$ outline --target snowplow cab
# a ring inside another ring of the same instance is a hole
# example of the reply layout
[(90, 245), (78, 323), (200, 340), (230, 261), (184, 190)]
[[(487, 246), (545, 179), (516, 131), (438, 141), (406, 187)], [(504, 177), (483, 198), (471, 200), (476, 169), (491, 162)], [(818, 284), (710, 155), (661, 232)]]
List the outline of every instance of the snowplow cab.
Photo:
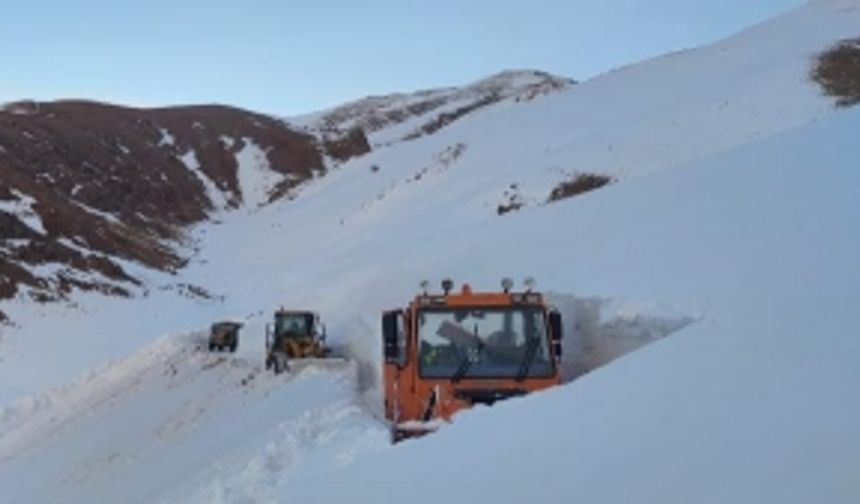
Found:
[(212, 324), (208, 341), (208, 347), (209, 351), (219, 351), (228, 350), (231, 352), (235, 352), (238, 346), (239, 338), (239, 331), (243, 324), (241, 322), (229, 321), (223, 321)]
[(391, 422), (393, 442), (434, 431), (441, 422), (448, 421), (456, 412), (476, 404), (489, 404), (560, 384), (559, 366), (562, 332), (560, 313), (546, 305), (543, 294), (532, 290), (533, 280), (523, 292), (511, 292), (513, 282), (506, 278), (500, 292), (473, 292), (467, 284), (458, 292), (452, 292), (453, 282), (444, 280), (442, 293), (429, 293), (426, 281), (422, 286), (423, 292), (415, 297), (406, 308), (384, 312), (382, 317), (384, 404), (386, 417)]
[(289, 359), (323, 358), (330, 355), (330, 351), (327, 347), (325, 329), (318, 314), (312, 311), (279, 309), (274, 315), (274, 322), (266, 326), (266, 344), (267, 350), (266, 365), (267, 369), (273, 369), (277, 373), (287, 370)]

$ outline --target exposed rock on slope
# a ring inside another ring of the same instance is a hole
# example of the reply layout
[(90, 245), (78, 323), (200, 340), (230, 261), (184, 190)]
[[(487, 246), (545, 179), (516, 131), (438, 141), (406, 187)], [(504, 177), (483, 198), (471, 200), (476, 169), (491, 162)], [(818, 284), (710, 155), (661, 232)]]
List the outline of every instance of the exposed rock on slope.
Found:
[[(379, 145), (401, 140), (411, 140), (436, 131), (464, 116), (483, 107), (506, 100), (519, 101), (528, 101), (543, 95), (565, 89), (574, 84), (573, 80), (534, 70), (505, 71), (462, 87), (450, 87), (425, 90), (412, 93), (397, 93), (380, 96), (371, 96), (319, 113), (292, 119), (297, 123), (318, 131), (343, 131), (358, 127), (369, 134), (374, 145)], [(373, 138), (373, 133), (389, 130), (383, 137)], [(404, 128), (391, 128), (401, 124)]]
[(860, 38), (855, 38), (842, 41), (820, 54), (812, 72), (812, 76), (821, 86), (826, 94), (836, 98), (836, 106), (845, 107), (860, 104)]
[[(67, 293), (74, 288), (95, 289), (115, 294), (127, 294), (127, 284), (136, 282), (115, 259), (131, 260), (151, 268), (171, 271), (184, 262), (175, 248), (185, 226), (201, 221), (214, 211), (258, 204), (287, 193), (289, 189), (325, 168), (323, 157), (330, 145), (306, 133), (294, 131), (275, 118), (218, 105), (151, 109), (136, 109), (83, 101), (68, 101), (51, 103), (19, 102), (0, 109), (0, 299), (12, 297), (23, 284), (34, 299), (47, 300)], [(337, 142), (334, 157), (345, 160), (368, 149), (363, 133), (355, 129), (347, 142)], [(251, 197), (250, 188), (264, 192), (262, 201)]]

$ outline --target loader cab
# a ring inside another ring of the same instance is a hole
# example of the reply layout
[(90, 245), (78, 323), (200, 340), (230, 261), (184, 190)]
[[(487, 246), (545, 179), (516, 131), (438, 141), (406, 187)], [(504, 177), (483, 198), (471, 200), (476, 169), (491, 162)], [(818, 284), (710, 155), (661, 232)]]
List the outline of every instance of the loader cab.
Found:
[(274, 322), (266, 326), (266, 367), (274, 369), (278, 373), (288, 368), (287, 360), (296, 359), (323, 358), (327, 357), (332, 353), (326, 344), (326, 337), (325, 326), (316, 312), (301, 310), (286, 310), (282, 308), (274, 313)]
[(275, 337), (290, 337), (295, 338), (312, 337), (314, 334), (314, 330), (317, 324), (317, 318), (313, 313), (307, 312), (299, 312), (279, 311), (275, 313), (274, 330)]
[(266, 325), (266, 334), (267, 348), (278, 347), (287, 345), (289, 341), (308, 342), (324, 342), (326, 338), (326, 329), (318, 313), (310, 311), (304, 311), (280, 309), (274, 313), (274, 323)]
[(452, 292), (453, 283), (445, 280), (441, 294), (430, 294), (426, 285), (405, 309), (385, 312), (382, 321), (383, 331), (385, 403), (386, 415), (399, 431), (394, 438), (408, 436), (402, 428), (431, 430), (433, 421), (448, 420), (457, 411), (475, 404), (488, 404), (560, 384), (558, 364), (561, 356), (561, 317), (546, 305), (542, 294), (534, 291), (532, 282), (523, 292), (512, 292), (512, 281), (505, 279), (502, 292), (473, 292), (467, 284), (457, 293)]

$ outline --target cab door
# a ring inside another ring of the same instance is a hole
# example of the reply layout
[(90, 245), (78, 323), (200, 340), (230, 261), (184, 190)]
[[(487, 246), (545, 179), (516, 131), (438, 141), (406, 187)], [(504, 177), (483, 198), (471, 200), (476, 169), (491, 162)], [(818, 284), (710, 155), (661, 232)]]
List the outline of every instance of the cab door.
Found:
[(408, 341), (404, 314), (403, 310), (391, 310), (382, 313), (383, 380), (384, 384), (386, 417), (390, 420), (395, 422), (400, 421), (405, 398), (409, 393), (411, 386), (407, 369), (409, 360)]

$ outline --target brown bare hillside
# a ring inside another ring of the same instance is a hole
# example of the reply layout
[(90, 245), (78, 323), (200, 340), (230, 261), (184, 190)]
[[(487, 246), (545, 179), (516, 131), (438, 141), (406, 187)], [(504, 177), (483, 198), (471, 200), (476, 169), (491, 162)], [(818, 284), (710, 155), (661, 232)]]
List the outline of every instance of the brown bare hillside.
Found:
[(221, 105), (141, 109), (82, 101), (43, 103), (29, 101), (8, 105), (0, 110), (0, 299), (12, 297), (23, 288), (37, 301), (60, 297), (74, 289), (95, 290), (122, 295), (135, 282), (116, 259), (131, 260), (147, 267), (170, 271), (180, 267), (184, 261), (176, 246), (182, 239), (185, 226), (205, 220), (219, 202), (229, 208), (242, 205), (243, 197), (238, 183), (236, 154), (252, 143), (264, 152), (271, 170), (287, 175), (280, 194), (325, 168), (322, 156), (333, 154), (339, 160), (367, 152), (367, 142), (360, 130), (351, 131), (347, 141), (326, 143), (307, 133), (296, 131), (275, 118)]

